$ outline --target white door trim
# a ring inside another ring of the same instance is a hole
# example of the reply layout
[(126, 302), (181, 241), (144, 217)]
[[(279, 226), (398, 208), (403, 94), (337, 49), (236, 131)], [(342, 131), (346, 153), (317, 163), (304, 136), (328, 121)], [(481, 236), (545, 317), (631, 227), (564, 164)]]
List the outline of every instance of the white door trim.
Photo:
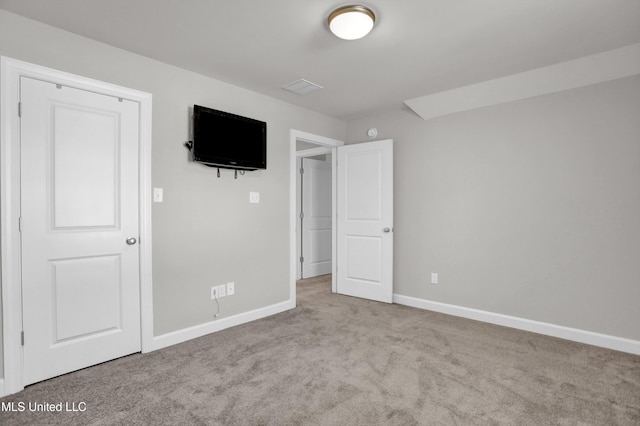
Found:
[[(343, 141), (338, 140), (297, 130), (291, 129), (290, 132), (290, 234), (289, 238), (290, 254), (290, 298), (289, 303), (291, 308), (296, 307), (296, 278), (297, 274), (296, 253), (297, 220), (296, 203), (296, 192), (297, 166), (296, 161), (298, 157), (311, 156), (331, 152), (332, 154), (332, 221), (335, 225), (337, 212), (336, 207), (337, 181), (336, 177), (337, 165), (336, 147), (344, 145)], [(315, 148), (298, 152), (296, 150), (296, 141), (302, 141), (329, 148), (328, 152), (326, 148), (319, 149)], [(337, 227), (333, 225), (332, 236), (332, 259), (336, 259), (336, 235)], [(336, 292), (336, 262), (332, 261), (332, 291)]]
[(152, 351), (153, 337), (151, 208), (152, 204), (151, 181), (151, 118), (152, 98), (151, 94), (114, 85), (5, 57), (0, 57), (0, 230), (2, 236), (0, 248), (2, 275), (2, 317), (3, 321), (4, 389), (0, 388), (0, 396), (16, 393), (23, 389), (21, 330), (22, 326), (20, 239), (19, 227), (20, 205), (20, 160), (19, 81), (21, 76), (29, 77), (135, 101), (140, 104), (140, 154), (139, 159), (140, 271), (141, 313), (141, 336), (142, 352)]

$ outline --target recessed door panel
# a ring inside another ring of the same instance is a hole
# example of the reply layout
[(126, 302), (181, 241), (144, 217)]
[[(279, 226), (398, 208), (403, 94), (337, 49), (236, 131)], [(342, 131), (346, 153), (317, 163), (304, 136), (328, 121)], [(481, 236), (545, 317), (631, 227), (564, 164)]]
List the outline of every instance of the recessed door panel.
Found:
[(365, 281), (372, 284), (380, 285), (382, 280), (380, 264), (379, 260), (382, 254), (382, 241), (380, 237), (358, 236), (347, 236), (346, 243), (346, 255), (350, 260), (347, 266), (347, 270), (346, 275), (349, 280), (354, 280)]
[(310, 243), (309, 246), (310, 253), (308, 253), (309, 261), (310, 263), (315, 264), (326, 262), (330, 265), (332, 252), (331, 241), (331, 229), (310, 230), (311, 245)]
[[(50, 183), (52, 187), (51, 199), (54, 215), (53, 223), (55, 229), (64, 228), (93, 227), (115, 227), (118, 214), (118, 181), (120, 144), (118, 127), (120, 122), (119, 112), (104, 111), (73, 105), (51, 104), (52, 132), (50, 152), (56, 154), (50, 156)], [(85, 123), (81, 127), (77, 123)]]
[(381, 152), (372, 149), (372, 151), (352, 152), (346, 158), (345, 170), (346, 186), (346, 220), (369, 221), (377, 221), (381, 220), (382, 210), (382, 194), (380, 193), (382, 168), (381, 165)]
[(113, 331), (121, 328), (121, 276), (120, 255), (111, 256), (85, 257), (76, 259), (67, 259), (55, 260), (51, 262), (52, 272), (52, 292), (54, 304), (52, 311), (52, 324), (54, 328), (54, 344), (67, 342), (73, 339), (95, 337), (102, 333)]
[(314, 162), (319, 160), (317, 160), (303, 159), (307, 172), (307, 176), (310, 180), (312, 194), (309, 198), (310, 205), (309, 214), (314, 218), (330, 218), (332, 213), (331, 188), (331, 168), (330, 163), (324, 161)]

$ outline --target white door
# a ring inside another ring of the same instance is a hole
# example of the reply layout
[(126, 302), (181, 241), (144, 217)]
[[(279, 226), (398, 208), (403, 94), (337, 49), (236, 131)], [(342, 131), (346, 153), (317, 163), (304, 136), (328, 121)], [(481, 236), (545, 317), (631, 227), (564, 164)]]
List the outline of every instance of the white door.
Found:
[(308, 278), (331, 273), (332, 265), (332, 181), (331, 176), (332, 172), (331, 163), (315, 159), (303, 158), (302, 163), (303, 172), (302, 177), (302, 255), (303, 259), (302, 266), (302, 278)]
[(337, 177), (338, 181), (337, 266), (337, 293), (391, 303), (393, 290), (393, 140), (387, 140), (372, 142), (342, 146), (337, 149), (338, 156)]
[(25, 385), (132, 353), (140, 351), (140, 317), (138, 223), (138, 186), (139, 104), (135, 102), (28, 78), (21, 76), (21, 216), (23, 323), (24, 337), (23, 360)]

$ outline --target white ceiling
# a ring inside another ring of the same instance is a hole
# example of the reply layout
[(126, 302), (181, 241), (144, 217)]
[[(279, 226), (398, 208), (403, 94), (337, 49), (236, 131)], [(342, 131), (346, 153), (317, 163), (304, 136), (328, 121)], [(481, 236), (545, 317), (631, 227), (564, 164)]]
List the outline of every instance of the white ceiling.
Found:
[[(368, 0), (360, 3), (371, 8), (377, 15), (377, 25), (366, 38), (355, 41), (340, 40), (327, 31), (326, 18), (333, 9), (350, 2), (327, 0), (0, 0), (0, 8), (115, 46), (346, 120), (374, 112), (400, 109), (404, 100), (528, 70), (640, 42), (640, 0)], [(323, 86), (324, 90), (302, 97), (283, 90), (281, 86), (301, 78)]]

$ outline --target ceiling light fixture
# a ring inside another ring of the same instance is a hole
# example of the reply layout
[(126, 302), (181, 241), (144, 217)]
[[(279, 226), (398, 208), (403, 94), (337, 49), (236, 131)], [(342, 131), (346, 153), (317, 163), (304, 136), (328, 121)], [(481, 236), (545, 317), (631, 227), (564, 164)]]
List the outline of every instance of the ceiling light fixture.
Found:
[(372, 29), (375, 23), (376, 17), (372, 10), (366, 7), (358, 5), (343, 6), (335, 10), (329, 15), (328, 20), (329, 27), (332, 33), (338, 37), (347, 40), (354, 40), (359, 39), (367, 35)]

